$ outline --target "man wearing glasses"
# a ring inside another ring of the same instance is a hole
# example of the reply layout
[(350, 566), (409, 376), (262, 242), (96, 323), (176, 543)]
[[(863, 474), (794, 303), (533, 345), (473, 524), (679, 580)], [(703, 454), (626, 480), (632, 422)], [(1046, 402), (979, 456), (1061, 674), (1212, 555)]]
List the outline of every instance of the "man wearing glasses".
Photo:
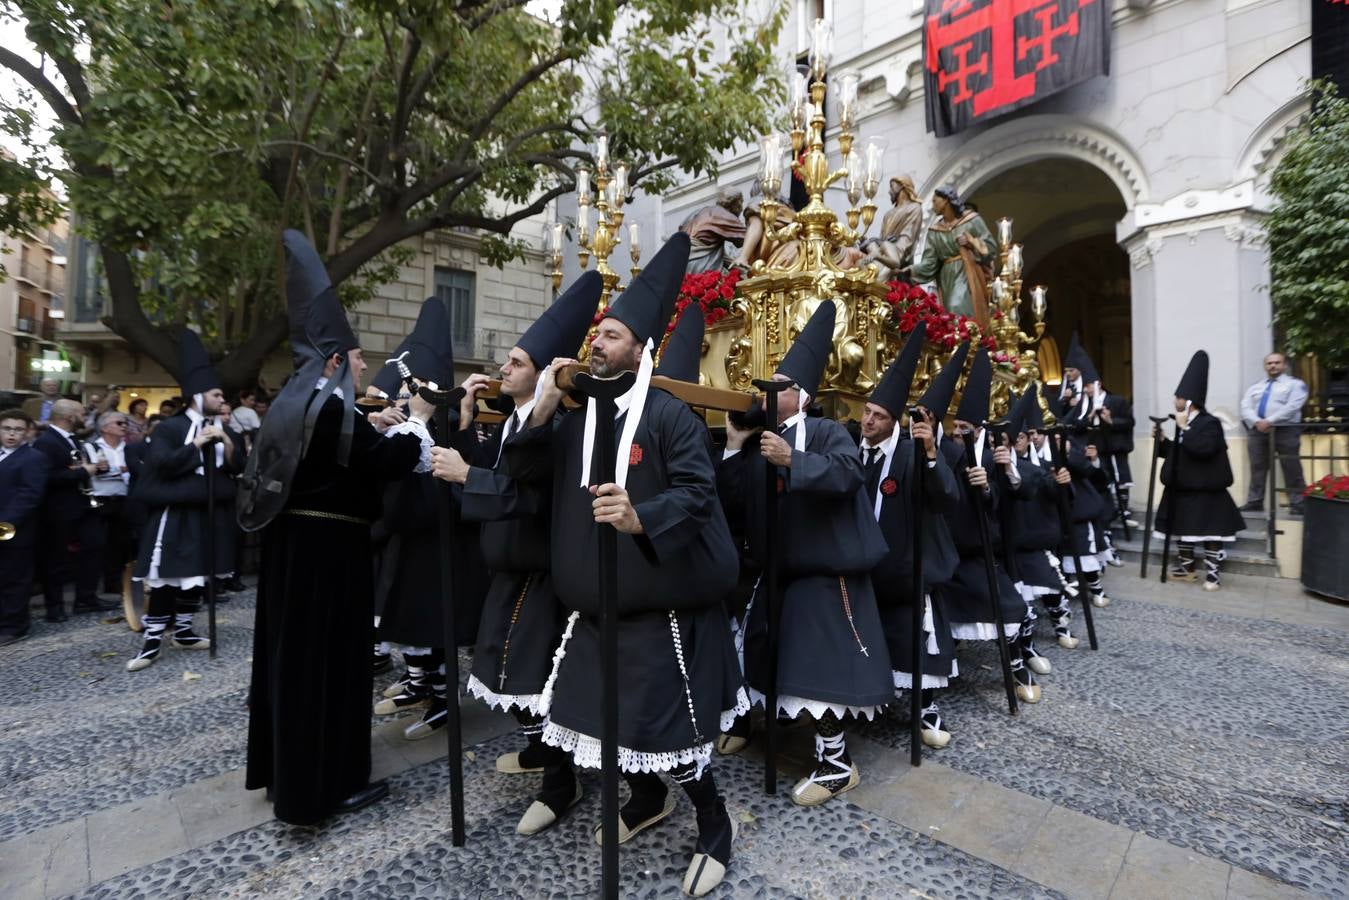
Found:
[(33, 579), (34, 550), (36, 543), (36, 511), (42, 499), (47, 476), (47, 465), (42, 455), (24, 442), (34, 420), (22, 410), (13, 409), (0, 412), (0, 524), (14, 529), (12, 536), (0, 542), (0, 647), (25, 639), (29, 629), (29, 600)]

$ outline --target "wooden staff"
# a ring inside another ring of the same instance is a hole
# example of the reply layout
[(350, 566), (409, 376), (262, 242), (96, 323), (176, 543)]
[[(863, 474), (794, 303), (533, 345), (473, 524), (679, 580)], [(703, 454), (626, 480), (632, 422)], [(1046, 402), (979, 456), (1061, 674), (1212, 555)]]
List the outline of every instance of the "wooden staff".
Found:
[[(440, 551), (439, 555), (446, 678), (447, 752), (451, 801), (452, 846), (462, 847), (466, 843), (464, 813), (461, 718), (460, 720), (457, 646), (453, 589), (453, 556), (448, 550), (453, 540), (452, 484), (436, 480), (436, 493)], [(441, 391), (422, 385), (418, 390), (421, 397), (435, 407), (436, 445), (449, 448), (450, 423), (449, 412), (463, 398), (464, 392), (460, 387)]]
[[(1175, 502), (1169, 510), (1167, 526), (1164, 535), (1160, 580), (1163, 584), (1168, 581), (1169, 570), (1170, 548), (1174, 530), (1175, 516)], [(1175, 423), (1175, 435), (1170, 452), (1172, 456), (1171, 462), (1172, 466), (1171, 485), (1180, 485), (1179, 468), (1181, 463), (1180, 442), (1184, 432), (1177, 419)]]
[(1146, 578), (1153, 525), (1155, 488), (1158, 462), (1161, 453), (1162, 441), (1161, 424), (1173, 416), (1161, 417), (1148, 416), (1153, 424), (1153, 450), (1148, 483), (1148, 493), (1144, 525), (1143, 541), (1140, 564), (1140, 578)]
[(203, 466), (207, 496), (206, 553), (206, 595), (207, 599), (209, 658), (213, 660), (217, 656), (216, 579), (216, 548), (215, 497), (216, 459), (215, 448), (218, 438), (210, 441), (202, 448)]
[[(910, 734), (911, 766), (921, 766), (922, 748), (921, 738), (923, 621), (926, 598), (923, 576), (923, 515), (925, 502), (924, 487), (927, 466), (926, 449), (922, 441), (913, 439), (912, 552), (913, 564), (911, 592), (913, 598), (911, 651), (913, 655), (911, 670), (911, 694), (910, 703), (911, 723)], [(909, 407), (910, 423), (926, 421), (926, 416), (916, 407)]]
[[(602, 808), (601, 838), (602, 842), (602, 896), (608, 900), (617, 900), (619, 893), (618, 687), (617, 601), (618, 597), (617, 529), (611, 525), (599, 525), (598, 564), (601, 618), (600, 633), (602, 734), (601, 740)], [(627, 370), (611, 378), (599, 378), (584, 372), (577, 372), (572, 383), (575, 388), (595, 400), (596, 430), (593, 454), (599, 485), (614, 483), (616, 458), (615, 400), (634, 386), (636, 373)]]

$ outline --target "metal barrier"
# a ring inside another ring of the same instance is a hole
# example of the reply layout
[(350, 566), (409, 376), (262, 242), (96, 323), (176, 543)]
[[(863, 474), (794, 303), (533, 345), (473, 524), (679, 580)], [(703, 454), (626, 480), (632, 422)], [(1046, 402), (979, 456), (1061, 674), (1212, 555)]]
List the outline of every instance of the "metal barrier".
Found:
[[(1283, 533), (1277, 526), (1279, 494), (1287, 494), (1291, 491), (1287, 486), (1279, 487), (1280, 459), (1296, 458), (1300, 467), (1304, 467), (1304, 477), (1309, 485), (1327, 474), (1349, 474), (1349, 423), (1337, 421), (1311, 421), (1285, 426), (1274, 425), (1266, 432), (1268, 453), (1267, 483), (1268, 513), (1267, 552), (1272, 559), (1277, 559), (1277, 537)], [(1279, 453), (1276, 443), (1277, 432), (1297, 429), (1300, 436), (1297, 454)], [(1310, 472), (1306, 472), (1304, 463), (1311, 463)], [(1304, 443), (1309, 453), (1302, 452)]]

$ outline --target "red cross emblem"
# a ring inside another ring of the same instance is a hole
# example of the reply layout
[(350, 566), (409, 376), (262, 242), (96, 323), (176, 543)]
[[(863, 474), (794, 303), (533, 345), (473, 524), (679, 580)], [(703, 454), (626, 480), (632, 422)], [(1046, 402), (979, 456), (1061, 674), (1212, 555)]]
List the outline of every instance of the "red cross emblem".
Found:
[(633, 443), (630, 448), (629, 461), (629, 467), (638, 465), (642, 461), (643, 455), (642, 447), (638, 443)]
[(881, 483), (880, 487), (881, 493), (889, 497), (897, 492), (897, 481), (893, 478), (887, 478)]

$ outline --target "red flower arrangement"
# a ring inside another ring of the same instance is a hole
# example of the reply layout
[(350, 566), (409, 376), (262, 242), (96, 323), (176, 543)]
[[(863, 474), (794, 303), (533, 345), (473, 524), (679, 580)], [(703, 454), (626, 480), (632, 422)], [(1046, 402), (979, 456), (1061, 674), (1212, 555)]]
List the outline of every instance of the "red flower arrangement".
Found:
[(1303, 489), (1303, 497), (1312, 497), (1349, 502), (1349, 475), (1327, 475)]
[(675, 314), (666, 331), (672, 331), (686, 308), (696, 302), (702, 310), (706, 324), (709, 328), (730, 315), (730, 306), (735, 294), (735, 288), (742, 275), (742, 269), (732, 268), (724, 272), (719, 270), (685, 275), (675, 305)]
[[(960, 342), (969, 339), (969, 326), (975, 322), (972, 318), (948, 312), (942, 305), (936, 294), (927, 291), (920, 286), (891, 280), (886, 298), (891, 307), (893, 321), (901, 334), (910, 334), (921, 320), (926, 323), (926, 340), (948, 350), (956, 347)], [(982, 339), (981, 344), (992, 352), (997, 345), (990, 334)]]

